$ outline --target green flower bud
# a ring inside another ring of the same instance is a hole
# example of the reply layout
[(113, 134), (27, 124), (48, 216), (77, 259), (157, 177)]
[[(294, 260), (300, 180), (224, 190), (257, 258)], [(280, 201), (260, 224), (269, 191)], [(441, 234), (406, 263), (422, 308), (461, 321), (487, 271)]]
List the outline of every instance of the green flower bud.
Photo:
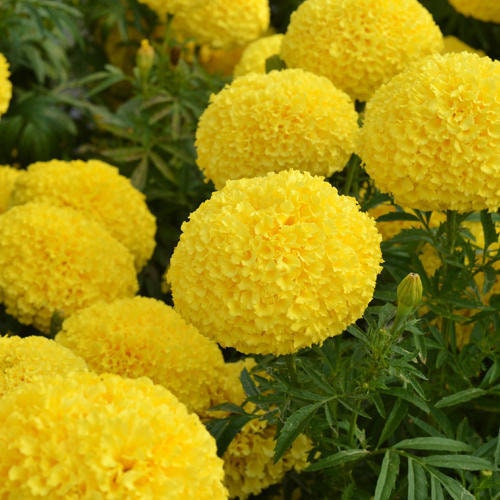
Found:
[(419, 274), (415, 273), (409, 273), (400, 283), (397, 288), (398, 313), (408, 314), (420, 304), (422, 299), (422, 283)]
[(141, 45), (137, 52), (136, 61), (137, 66), (139, 70), (140, 77), (144, 81), (146, 80), (153, 65), (155, 54), (154, 49), (146, 38), (141, 41)]

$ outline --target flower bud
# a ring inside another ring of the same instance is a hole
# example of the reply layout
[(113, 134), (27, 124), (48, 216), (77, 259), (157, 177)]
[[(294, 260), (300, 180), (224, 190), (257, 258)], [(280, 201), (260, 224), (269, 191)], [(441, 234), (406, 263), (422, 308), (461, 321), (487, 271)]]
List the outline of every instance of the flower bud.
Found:
[(400, 283), (397, 288), (398, 313), (408, 314), (420, 304), (422, 299), (422, 283), (420, 277), (417, 273), (409, 273)]
[(155, 53), (154, 49), (146, 38), (141, 41), (141, 45), (137, 52), (136, 61), (140, 76), (142, 81), (146, 80), (153, 65)]

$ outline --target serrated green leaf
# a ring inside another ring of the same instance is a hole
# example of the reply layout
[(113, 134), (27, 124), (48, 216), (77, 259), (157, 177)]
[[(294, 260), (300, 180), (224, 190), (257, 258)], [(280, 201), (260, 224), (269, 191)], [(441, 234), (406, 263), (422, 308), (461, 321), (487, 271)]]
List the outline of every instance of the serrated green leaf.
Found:
[(343, 465), (347, 463), (359, 460), (370, 454), (367, 450), (356, 450), (344, 450), (329, 456), (323, 458), (313, 463), (307, 467), (306, 471), (316, 471), (336, 466)]
[(404, 401), (400, 399), (397, 399), (391, 411), (388, 416), (385, 424), (380, 436), (379, 440), (377, 444), (377, 448), (381, 446), (389, 436), (391, 436), (399, 426), (402, 420), (406, 417), (408, 409), (408, 404)]
[(469, 388), (471, 389), (466, 389), (451, 395), (444, 397), (438, 401), (435, 405), (437, 408), (441, 408), (455, 406), (469, 401), (480, 397), (488, 393), (486, 391), (479, 388)]
[(375, 491), (374, 500), (388, 500), (395, 485), (397, 477), (399, 473), (400, 458), (399, 454), (395, 453), (390, 450), (387, 450), (384, 456), (379, 476), (377, 482)]
[(450, 468), (454, 469), (475, 471), (488, 470), (493, 470), (493, 465), (489, 460), (471, 455), (449, 455), (434, 455), (422, 458), (423, 462), (428, 465), (443, 468)]
[(427, 467), (427, 472), (431, 475), (431, 480), (435, 480), (439, 481), (454, 500), (474, 500), (475, 497), (457, 481), (454, 479), (431, 467)]
[(310, 418), (325, 402), (321, 400), (321, 402), (310, 404), (299, 409), (288, 417), (283, 426), (279, 432), (275, 449), (274, 458), (275, 463), (281, 458), (295, 440), (298, 435), (302, 432)]
[(254, 418), (252, 415), (244, 414), (246, 415), (237, 415), (229, 418), (209, 421), (205, 424), (207, 429), (215, 439), (217, 444), (217, 455), (222, 456), (233, 439), (239, 433), (243, 426)]
[(246, 368), (243, 369), (240, 375), (240, 380), (244, 389), (246, 394), (250, 397), (257, 397), (260, 393)]
[(400, 449), (430, 450), (445, 451), (459, 452), (468, 451), (470, 452), (474, 449), (469, 445), (460, 441), (446, 438), (436, 437), (421, 437), (419, 438), (405, 439), (394, 445), (393, 448)]

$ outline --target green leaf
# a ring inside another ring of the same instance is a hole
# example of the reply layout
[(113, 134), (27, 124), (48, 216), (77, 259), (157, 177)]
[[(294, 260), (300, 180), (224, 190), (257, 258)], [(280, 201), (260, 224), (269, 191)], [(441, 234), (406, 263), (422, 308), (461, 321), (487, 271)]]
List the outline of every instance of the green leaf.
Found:
[(492, 217), (492, 214), (485, 209), (480, 212), (480, 220), (482, 225), (484, 237), (484, 249), (488, 248), (491, 244), (496, 242), (498, 239), (498, 235), (496, 231), (495, 224)]
[(432, 476), (431, 479), (431, 499), (434, 500), (444, 500), (444, 494), (441, 485), (439, 481), (436, 477)]
[(259, 395), (259, 391), (246, 368), (243, 369), (240, 375), (240, 380), (244, 389), (246, 394), (250, 397), (255, 397)]
[(222, 456), (233, 439), (239, 433), (243, 426), (254, 418), (254, 416), (247, 414), (242, 415), (237, 415), (229, 418), (212, 420), (205, 424), (206, 428), (215, 439), (217, 443), (217, 452), (219, 456)]
[(388, 500), (395, 485), (397, 476), (399, 472), (400, 458), (399, 454), (395, 453), (388, 449), (384, 456), (380, 473), (377, 482), (375, 491), (374, 500)]
[(386, 213), (376, 218), (377, 222), (398, 221), (418, 221), (419, 219), (414, 215), (406, 212), (394, 211), (395, 212)]
[(379, 440), (377, 444), (377, 448), (390, 436), (394, 434), (395, 431), (399, 426), (402, 420), (406, 417), (408, 409), (408, 405), (404, 400), (398, 399), (395, 403), (390, 413), (387, 418), (386, 422), (380, 436)]
[(428, 496), (428, 484), (425, 472), (423, 468), (416, 462), (410, 457), (408, 457), (408, 500), (427, 500)]
[(393, 448), (400, 449), (429, 450), (460, 452), (466, 451), (470, 452), (474, 449), (467, 444), (456, 440), (438, 437), (420, 437), (422, 438), (405, 439), (393, 446)]
[(279, 433), (275, 449), (274, 458), (275, 463), (279, 460), (306, 426), (309, 418), (326, 402), (322, 401), (308, 405), (301, 408), (290, 416), (285, 422)]
[(306, 471), (310, 472), (345, 464), (351, 462), (356, 461), (370, 454), (367, 450), (359, 450), (353, 449), (351, 450), (344, 450), (329, 456), (321, 459), (313, 463), (308, 467), (307, 467)]
[(426, 402), (421, 398), (413, 394), (406, 389), (401, 387), (394, 387), (390, 389), (382, 392), (396, 397), (407, 401), (413, 405), (417, 407), (426, 413), (430, 413), (430, 409)]
[(475, 471), (488, 470), (493, 470), (493, 465), (489, 460), (471, 455), (431, 455), (433, 456), (423, 457), (422, 460), (425, 464), (432, 466), (443, 468), (450, 468), (454, 469)]
[(446, 490), (454, 500), (474, 500), (475, 497), (457, 481), (452, 478), (433, 468), (430, 467), (426, 469), (431, 476), (431, 480), (438, 481), (443, 485)]
[(265, 67), (266, 73), (268, 73), (274, 70), (278, 70), (286, 69), (286, 63), (282, 60), (278, 54), (276, 54), (267, 58), (265, 62)]
[(469, 388), (456, 393), (449, 396), (444, 397), (437, 402), (435, 406), (438, 408), (441, 408), (455, 406), (464, 403), (482, 396), (488, 392), (479, 388)]

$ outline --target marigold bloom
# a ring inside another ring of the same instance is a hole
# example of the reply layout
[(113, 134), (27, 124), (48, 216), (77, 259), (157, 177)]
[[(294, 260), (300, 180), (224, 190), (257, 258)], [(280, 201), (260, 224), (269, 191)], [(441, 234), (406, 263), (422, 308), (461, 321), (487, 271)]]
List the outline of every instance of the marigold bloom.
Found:
[(155, 245), (156, 223), (146, 204), (144, 195), (133, 187), (129, 179), (119, 174), (117, 168), (99, 160), (86, 161), (78, 160), (69, 161), (53, 160), (46, 162), (36, 162), (28, 167), (27, 174), (17, 180), (11, 198), (12, 204), (21, 204), (32, 201), (73, 208), (102, 225), (111, 235), (125, 246), (134, 255), (136, 268), (140, 270), (152, 255)]
[(18, 177), (22, 172), (21, 170), (5, 165), (0, 165), (0, 214), (4, 212), (9, 208), (10, 204), (10, 199), (11, 195), (15, 182)]
[(352, 101), (345, 93), (339, 90), (327, 79), (299, 69), (293, 70), (273, 71), (268, 74), (252, 73), (238, 78), (213, 97), (200, 118), (196, 134), (197, 162), (207, 178), (212, 180), (217, 188), (222, 187), (226, 180), (260, 176), (272, 171), (278, 171), (292, 168), (326, 176), (342, 169), (354, 150), (356, 136), (358, 132), (357, 117)]
[(500, 86), (500, 63), (471, 53), (461, 52), (430, 56), (413, 65), (379, 89), (367, 104), (364, 122), (359, 138), (358, 152), (365, 164), (367, 171), (381, 190), (392, 193), (397, 204), (423, 210), (455, 210), (463, 212), (487, 209), (496, 211), (500, 205), (500, 108), (499, 104)]
[(96, 304), (77, 312), (63, 322), (62, 328), (56, 337), (56, 341), (69, 348), (87, 361), (89, 368), (98, 373), (109, 372), (132, 378), (147, 376), (155, 382), (164, 386), (190, 409), (198, 412), (213, 405), (212, 390), (219, 373), (225, 366), (222, 354), (216, 343), (203, 336), (192, 326), (188, 324), (170, 307), (158, 300), (144, 297), (135, 297), (107, 303)]
[(0, 336), (0, 398), (13, 389), (26, 382), (31, 382), (41, 375), (66, 375), (78, 371), (88, 371), (85, 361), (66, 348), (52, 340), (39, 336), (31, 336), (23, 338), (16, 336)]
[(239, 62), (236, 65), (233, 73), (236, 78), (252, 72), (259, 73), (266, 73), (266, 60), (273, 55), (279, 55), (284, 34), (275, 34), (260, 38), (251, 43), (246, 47), (241, 55)]
[(7, 313), (15, 317), (23, 324), (31, 324), (45, 332), (49, 332), (51, 319), (54, 312), (68, 315), (95, 302), (113, 300), (117, 298), (132, 296), (136, 293), (138, 285), (132, 256), (125, 247), (113, 238), (97, 223), (84, 217), (81, 213), (66, 207), (58, 207), (35, 203), (30, 203), (14, 207), (0, 215), (0, 302), (5, 304)]
[(338, 195), (336, 189), (319, 177), (290, 170), (255, 178), (230, 181), (199, 207), (182, 226), (183, 233), (171, 259), (167, 279), (170, 283), (176, 310), (202, 333), (226, 346), (232, 346), (244, 353), (290, 353), (338, 334), (362, 315), (372, 296), (381, 258), (379, 234), (372, 219), (361, 211), (353, 198)]
[(466, 16), (468, 16), (487, 22), (500, 23), (500, 3), (496, 0), (449, 0), (449, 3), (454, 7), (456, 11)]
[(166, 389), (146, 379), (125, 379), (116, 375), (103, 375), (81, 372), (68, 377), (56, 376), (40, 377), (36, 382), (25, 384), (0, 399), (0, 446), (2, 450), (0, 457), (0, 496), (15, 498), (127, 498), (212, 499), (216, 500), (228, 498), (223, 483), (223, 464), (216, 454), (215, 442), (197, 416), (191, 413)]
[(355, 99), (365, 102), (380, 85), (402, 70), (409, 62), (442, 49), (442, 35), (429, 12), (416, 0), (310, 0), (305, 0), (292, 15), (288, 28), (282, 43), (281, 56), (289, 67), (299, 67), (327, 77), (339, 88)]
[(484, 51), (473, 48), (458, 38), (452, 35), (443, 37), (444, 46), (443, 53), (454, 52), (461, 52), (465, 51), (475, 53), (481, 56), (485, 56), (486, 55)]
[(10, 76), (9, 65), (8, 61), (2, 53), (0, 53), (0, 116), (6, 112), (9, 106), (10, 101), (12, 96), (12, 85), (9, 79)]
[(173, 14), (172, 29), (175, 34), (183, 38), (194, 38), (199, 45), (207, 43), (217, 48), (226, 48), (244, 45), (258, 38), (268, 29), (270, 21), (270, 10), (268, 0), (139, 0), (147, 5), (163, 19), (169, 14)]

